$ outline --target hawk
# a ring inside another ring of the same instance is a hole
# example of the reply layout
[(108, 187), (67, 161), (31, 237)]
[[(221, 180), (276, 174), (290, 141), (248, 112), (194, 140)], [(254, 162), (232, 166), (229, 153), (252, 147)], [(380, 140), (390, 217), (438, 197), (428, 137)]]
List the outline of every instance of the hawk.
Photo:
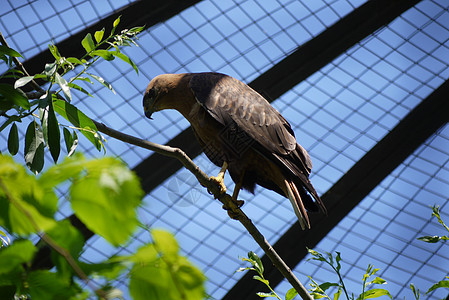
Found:
[(205, 73), (165, 74), (155, 77), (149, 84), (143, 97), (143, 104), (146, 117), (150, 118), (154, 112), (166, 109), (175, 109), (189, 121), (197, 139), (207, 156), (215, 165), (222, 167), (217, 177), (211, 178), (221, 184), (223, 192), (227, 191), (223, 181), (227, 169), (235, 185), (232, 197), (236, 202), (241, 187), (254, 193), (255, 184), (274, 191), (290, 200), (302, 229), (311, 228), (307, 211), (321, 211), (326, 214), (326, 208), (309, 180), (312, 163), (307, 151), (297, 143), (293, 130), (287, 120), (262, 96), (243, 82), (224, 74), (210, 72)]

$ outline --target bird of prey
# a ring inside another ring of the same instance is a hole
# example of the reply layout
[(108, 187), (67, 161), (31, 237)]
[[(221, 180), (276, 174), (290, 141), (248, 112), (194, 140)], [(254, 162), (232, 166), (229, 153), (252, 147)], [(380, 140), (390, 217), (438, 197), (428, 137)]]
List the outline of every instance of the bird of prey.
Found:
[(215, 165), (222, 167), (218, 176), (213, 178), (221, 184), (223, 193), (227, 190), (222, 180), (227, 169), (235, 184), (232, 199), (237, 201), (239, 190), (243, 188), (253, 193), (256, 184), (276, 192), (289, 199), (302, 228), (311, 228), (307, 211), (321, 211), (326, 214), (326, 208), (309, 180), (309, 176), (312, 166), (311, 160), (306, 150), (297, 143), (293, 130), (285, 118), (262, 96), (247, 85), (236, 79), (227, 75), (209, 72), (205, 73), (166, 74), (155, 77), (149, 84), (143, 97), (143, 104), (146, 117), (150, 118), (154, 112), (166, 109), (174, 109), (181, 113), (190, 123), (193, 130), (206, 155)]

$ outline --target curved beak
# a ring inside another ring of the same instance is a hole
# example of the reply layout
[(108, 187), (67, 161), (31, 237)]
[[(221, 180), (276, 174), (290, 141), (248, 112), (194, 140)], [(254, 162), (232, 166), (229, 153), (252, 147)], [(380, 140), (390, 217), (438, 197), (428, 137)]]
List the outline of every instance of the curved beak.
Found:
[(152, 107), (148, 107), (144, 106), (144, 113), (146, 117), (152, 120), (153, 118), (152, 119), (152, 115), (154, 112), (155, 111), (150, 108)]
[(149, 97), (146, 93), (143, 98), (143, 103), (144, 113), (147, 118), (152, 119), (152, 115), (155, 111), (154, 107), (155, 101), (156, 99), (152, 98), (154, 97)]

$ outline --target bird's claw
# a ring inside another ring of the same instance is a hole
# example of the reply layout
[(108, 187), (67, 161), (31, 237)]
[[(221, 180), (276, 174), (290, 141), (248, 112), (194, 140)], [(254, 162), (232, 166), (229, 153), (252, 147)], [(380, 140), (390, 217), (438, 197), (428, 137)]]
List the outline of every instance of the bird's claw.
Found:
[(210, 178), (211, 181), (215, 183), (219, 186), (220, 190), (219, 189), (220, 194), (222, 194), (226, 193), (227, 189), (224, 183), (224, 179), (222, 175), (221, 177), (220, 175), (216, 177), (212, 176)]
[(239, 208), (243, 206), (244, 202), (243, 200), (237, 200), (230, 197), (229, 201), (229, 205), (227, 205), (223, 204), (222, 208), (227, 211), (227, 212), (231, 219), (238, 220), (239, 212), (238, 214), (235, 210), (234, 212), (234, 208)]

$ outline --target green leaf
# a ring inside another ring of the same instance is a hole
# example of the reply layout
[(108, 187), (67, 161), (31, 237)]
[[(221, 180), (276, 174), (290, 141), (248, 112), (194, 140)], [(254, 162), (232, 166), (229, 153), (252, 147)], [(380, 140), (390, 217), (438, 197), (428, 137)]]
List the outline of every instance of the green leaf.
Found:
[(9, 231), (18, 234), (28, 234), (47, 230), (51, 228), (55, 225), (54, 217), (57, 207), (58, 200), (53, 190), (54, 186), (50, 188), (45, 187), (37, 182), (36, 177), (27, 173), (23, 166), (14, 162), (11, 156), (0, 156), (0, 176), (8, 193), (3, 194), (3, 190), (0, 188), (0, 197), (3, 201), (0, 201), (0, 224)]
[(112, 52), (112, 54), (125, 62), (132, 66), (133, 68), (136, 72), (138, 75), (138, 69), (134, 62), (126, 55), (120, 52), (116, 51), (117, 52)]
[(109, 260), (105, 262), (101, 263), (88, 263), (78, 262), (83, 271), (88, 275), (97, 275), (102, 276), (110, 280), (115, 280), (126, 269), (126, 265), (120, 261), (118, 262), (114, 260), (121, 259), (121, 257), (114, 257)]
[(388, 296), (392, 299), (393, 299), (391, 295), (388, 290), (382, 289), (371, 289), (361, 294), (357, 299), (357, 300), (366, 299), (377, 298), (383, 296)]
[(47, 63), (45, 66), (43, 73), (46, 76), (50, 78), (56, 73), (58, 66), (57, 62), (56, 61), (52, 63)]
[(11, 244), (7, 247), (0, 248), (0, 274), (8, 273), (12, 271), (17, 268), (22, 267), (22, 264), (27, 263), (31, 261), (37, 249), (35, 247), (31, 241), (27, 240), (16, 240)]
[(1, 295), (6, 299), (14, 299), (15, 295), (17, 298), (16, 290), (17, 292), (17, 287), (13, 284), (20, 281), (19, 275), (15, 276), (8, 276), (7, 278), (3, 277), (4, 278), (0, 277), (0, 279), (3, 283), (0, 287), (0, 295)]
[(77, 128), (78, 128), (85, 137), (100, 151), (102, 146), (102, 143), (96, 127), (92, 120), (74, 106), (67, 102), (60, 99), (54, 98), (53, 103), (54, 110), (60, 115), (66, 119)]
[(141, 263), (139, 264), (146, 263), (151, 263), (157, 260), (158, 258), (158, 252), (153, 244), (148, 244), (139, 248), (136, 253), (135, 253), (131, 256), (130, 260), (136, 263)]
[(78, 258), (83, 248), (84, 244), (84, 239), (80, 232), (71, 224), (69, 220), (62, 220), (57, 222), (57, 226), (47, 231), (46, 234), (51, 237), (53, 241), (61, 247), (67, 250), (74, 259)]
[(58, 61), (61, 59), (61, 56), (56, 46), (57, 45), (51, 44), (49, 44), (49, 49), (54, 58)]
[(254, 275), (253, 278), (255, 280), (257, 280), (263, 283), (268, 286), (269, 286), (269, 281), (265, 279), (264, 279), (258, 275)]
[[(16, 89), (12, 86), (8, 84), (0, 83), (0, 94), (4, 96), (6, 98), (3, 100), (1, 100), (1, 106), (5, 105), (10, 108), (13, 104), (17, 105), (25, 109), (30, 109), (31, 106), (28, 99), (25, 94), (21, 91)], [(8, 101), (8, 103), (4, 102)]]
[(263, 264), (262, 264), (261, 260), (257, 254), (252, 251), (249, 251), (248, 254), (248, 258), (256, 263), (254, 265), (257, 270), (259, 274), (263, 274), (264, 270)]
[(95, 32), (94, 36), (97, 43), (100, 43), (103, 38), (105, 29), (103, 28), (102, 30), (98, 31)]
[(78, 290), (76, 287), (76, 285), (70, 286), (70, 283), (65, 280), (60, 276), (56, 273), (52, 272), (48, 270), (37, 270), (39, 271), (34, 271), (28, 274), (27, 280), (28, 289), (31, 299), (68, 299), (78, 294)]
[(60, 147), (61, 139), (58, 121), (56, 117), (55, 112), (53, 108), (53, 104), (49, 105), (48, 116), (48, 136), (47, 138), (48, 142), (48, 146), (52, 157), (55, 163), (57, 162), (60, 152)]
[(271, 292), (271, 293), (262, 292), (258, 292), (255, 294), (262, 298), (266, 298), (271, 297), (275, 298), (277, 297), (276, 294), (275, 294)]
[(92, 36), (89, 32), (82, 41), (81, 43), (84, 48), (85, 49), (87, 53), (89, 53), (95, 49), (95, 45), (93, 39), (92, 40)]
[(20, 235), (28, 235), (30, 234), (48, 230), (54, 227), (56, 223), (53, 216), (49, 217), (45, 215), (41, 203), (37, 203), (37, 201), (41, 201), (42, 199), (55, 198), (54, 192), (48, 196), (37, 199), (37, 197), (27, 197), (27, 195), (23, 195), (22, 199), (17, 198), (14, 205), (9, 205), (9, 221), (11, 225), (11, 230)]
[(418, 288), (417, 290), (412, 282), (410, 285), (410, 287), (414, 295), (415, 299), (419, 299), (420, 295), (420, 292)]
[(296, 295), (298, 295), (297, 291), (293, 288), (292, 288), (288, 290), (285, 297), (285, 300), (290, 300), (294, 299)]
[(178, 258), (179, 246), (176, 240), (172, 234), (167, 231), (158, 229), (152, 229), (151, 232), (156, 249), (161, 252), (165, 259), (172, 261), (176, 260)]
[(429, 243), (435, 243), (439, 242), (441, 238), (440, 237), (435, 235), (436, 236), (423, 236), (416, 239)]
[[(110, 158), (101, 159), (90, 161), (86, 166), (86, 175), (73, 183), (70, 190), (72, 207), (79, 219), (89, 228), (96, 233), (103, 237), (112, 244), (117, 246), (127, 240), (134, 231), (138, 223), (136, 213), (136, 208), (140, 204), (143, 193), (136, 175), (118, 160)], [(120, 230), (116, 229), (116, 224), (120, 224)]]
[(81, 65), (83, 64), (78, 58), (74, 57), (69, 57), (65, 59), (70, 63), (77, 65)]
[(92, 84), (94, 83), (87, 77), (82, 77), (80, 76), (75, 79), (76, 80), (80, 80), (88, 82)]
[(8, 150), (11, 155), (13, 155), (17, 154), (19, 147), (19, 142), (18, 131), (16, 123), (13, 123), (13, 124), (11, 127), (8, 137)]
[(144, 26), (136, 27), (134, 27), (128, 30), (128, 32), (134, 34), (139, 33), (145, 29), (145, 24)]
[(324, 291), (325, 291), (331, 287), (335, 286), (339, 286), (339, 284), (338, 283), (334, 283), (326, 282), (319, 285), (319, 287)]
[(113, 23), (113, 28), (115, 28), (119, 25), (121, 16), (119, 16)]
[(91, 97), (93, 97), (90, 93), (83, 88), (73, 83), (68, 83), (68, 86), (71, 88), (73, 88), (79, 91), (80, 91), (85, 94)]
[(81, 154), (76, 154), (71, 157), (67, 157), (64, 161), (58, 164), (53, 165), (48, 169), (40, 175), (40, 176), (37, 180), (39, 186), (45, 189), (54, 189), (54, 187), (70, 179), (74, 179), (78, 178), (79, 174), (85, 169), (88, 162)]
[(438, 205), (434, 205), (432, 208), (433, 211), (432, 216), (435, 216), (438, 220), (438, 221), (449, 233), (449, 228), (443, 221), (440, 216), (439, 207)]
[[(69, 220), (63, 220), (56, 223), (58, 224), (46, 232), (46, 233), (58, 246), (63, 248), (77, 261), (80, 254), (83, 248), (84, 244), (84, 239), (80, 232), (76, 228), (72, 226)], [(64, 257), (54, 250), (52, 250), (52, 261), (54, 262), (60, 276), (64, 277), (69, 282), (74, 272), (72, 268), (68, 263)]]
[(427, 292), (425, 293), (427, 294), (435, 290), (435, 289), (442, 288), (449, 288), (449, 280), (443, 280), (431, 286)]
[(26, 77), (22, 77), (15, 81), (14, 88), (16, 89), (21, 87), (27, 84), (34, 79), (34, 76), (24, 76)]
[(108, 61), (111, 61), (115, 59), (113, 52), (106, 50), (95, 50), (90, 53), (90, 56), (94, 57), (95, 56), (99, 56)]
[(180, 256), (175, 266), (169, 266), (160, 258), (158, 262), (149, 264), (134, 264), (130, 274), (130, 279), (129, 288), (132, 298), (136, 300), (145, 299), (160, 299), (175, 300), (184, 299), (189, 300), (204, 299), (205, 293), (204, 286), (205, 276), (185, 258)]
[(180, 256), (173, 269), (174, 269), (177, 280), (181, 285), (188, 299), (203, 299), (205, 295), (204, 285), (205, 277), (201, 271), (197, 268), (184, 257)]
[(373, 281), (369, 282), (366, 284), (367, 286), (373, 284), (386, 284), (387, 282), (387, 281), (379, 277), (376, 277)]
[(342, 291), (342, 287), (340, 285), (338, 291), (334, 294), (334, 298), (332, 299), (337, 300), (338, 300), (341, 295)]
[(85, 72), (87, 73), (87, 74), (96, 80), (109, 89), (115, 94), (116, 94), (116, 93), (111, 84), (103, 79), (103, 78), (97, 75)]
[(68, 154), (66, 155), (70, 157), (75, 151), (78, 144), (78, 139), (77, 135), (75, 131), (73, 131), (73, 136), (68, 129), (64, 127), (63, 129), (63, 133), (67, 151)]
[(337, 264), (336, 268), (337, 272), (339, 272), (341, 268), (341, 266), (340, 261), (342, 260), (341, 257), (341, 253), (336, 251), (337, 256), (336, 257), (336, 264)]
[(37, 174), (42, 170), (44, 163), (44, 143), (43, 132), (41, 127), (38, 123), (33, 120), (29, 125), (26, 132), (25, 139), (25, 149), (24, 147), (25, 161), (27, 166), (33, 173)]
[(167, 268), (165, 264), (161, 264), (157, 267), (153, 265), (145, 265), (135, 264), (130, 272), (129, 289), (132, 299), (137, 300), (158, 299), (175, 300), (179, 300), (180, 296)]
[(71, 93), (70, 91), (70, 87), (69, 87), (67, 82), (60, 74), (56, 72), (55, 75), (55, 79), (56, 83), (60, 86), (64, 94), (66, 99), (70, 102), (72, 99)]
[(44, 108), (40, 108), (41, 121), (43, 132), (44, 139), (55, 163), (56, 163), (60, 153), (60, 134), (58, 121), (55, 114), (51, 100), (53, 96), (48, 94), (44, 102), (48, 105)]
[(11, 57), (22, 57), (22, 55), (15, 50), (6, 46), (0, 45), (0, 54), (7, 55)]
[(256, 269), (254, 268), (248, 267), (242, 268), (244, 267), (241, 267), (234, 272), (242, 272), (250, 270), (252, 271), (256, 271)]

